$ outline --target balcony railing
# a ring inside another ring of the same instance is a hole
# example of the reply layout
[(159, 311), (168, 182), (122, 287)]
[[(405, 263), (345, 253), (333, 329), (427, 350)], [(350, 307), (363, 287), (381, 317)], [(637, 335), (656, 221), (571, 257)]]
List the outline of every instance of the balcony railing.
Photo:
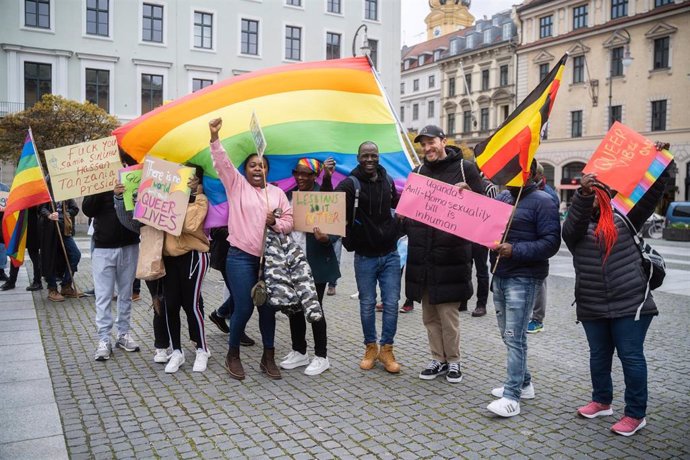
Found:
[(26, 108), (26, 104), (17, 102), (0, 101), (0, 117), (4, 117), (4, 116), (22, 111)]

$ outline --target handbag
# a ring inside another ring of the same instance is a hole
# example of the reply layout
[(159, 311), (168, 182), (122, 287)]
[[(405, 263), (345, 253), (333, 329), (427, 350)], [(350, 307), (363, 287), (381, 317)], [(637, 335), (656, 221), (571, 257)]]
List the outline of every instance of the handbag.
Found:
[(63, 216), (63, 236), (72, 236), (73, 230), (73, 221), (71, 216), (68, 211), (67, 202), (62, 202)]
[(620, 214), (626, 226), (631, 233), (637, 247), (641, 254), (642, 258), (643, 267), (648, 279), (648, 288), (652, 290), (656, 289), (662, 285), (666, 274), (666, 266), (664, 258), (638, 234), (633, 225), (626, 215)]
[(140, 227), (140, 237), (139, 254), (136, 271), (136, 278), (146, 281), (151, 281), (159, 279), (165, 276), (166, 272), (162, 254), (165, 235), (164, 231), (156, 229), (147, 225)]
[(265, 250), (268, 227), (264, 225), (263, 240), (262, 251), (259, 264), (258, 277), (257, 283), (252, 287), (250, 292), (253, 303), (255, 307), (260, 307), (266, 303), (268, 297), (266, 284), (263, 278), (263, 270)]

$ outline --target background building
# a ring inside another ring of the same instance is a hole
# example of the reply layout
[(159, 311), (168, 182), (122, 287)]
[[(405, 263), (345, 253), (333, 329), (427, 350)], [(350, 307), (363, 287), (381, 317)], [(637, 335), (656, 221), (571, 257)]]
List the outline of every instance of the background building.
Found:
[(552, 111), (546, 137), (537, 153), (550, 179), (561, 192), (561, 198), (568, 200), (578, 186), (582, 169), (613, 121), (618, 120), (651, 139), (670, 142), (677, 161), (676, 193), (669, 199), (690, 200), (690, 49), (690, 3), (686, 0), (611, 0), (598, 1), (550, 0), (532, 0), (517, 8), (521, 42), (517, 52), (517, 101), (522, 100), (566, 51), (570, 54), (556, 102)]
[[(123, 121), (131, 120), (169, 100), (241, 73), (278, 65), (352, 56), (353, 43), (359, 55), (363, 38), (367, 37), (372, 59), (381, 73), (383, 84), (397, 108), (399, 97), (399, 74), (396, 61), (382, 58), (397, 55), (400, 48), (400, 4), (396, 1), (371, 0), (55, 0), (1, 0), (0, 21), (0, 114), (19, 111), (31, 105), (47, 92), (82, 101), (92, 101)], [(364, 24), (367, 30), (358, 30)]]

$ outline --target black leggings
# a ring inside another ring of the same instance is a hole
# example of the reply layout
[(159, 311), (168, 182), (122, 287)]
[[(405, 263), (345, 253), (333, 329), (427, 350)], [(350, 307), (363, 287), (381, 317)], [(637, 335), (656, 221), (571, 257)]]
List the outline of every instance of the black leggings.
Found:
[(163, 280), (165, 303), (165, 315), (168, 331), (172, 344), (173, 350), (181, 350), (180, 327), (180, 308), (184, 309), (187, 319), (192, 340), (196, 339), (196, 348), (208, 351), (205, 337), (203, 309), (200, 300), (202, 283), (208, 267), (209, 257), (207, 253), (200, 253), (195, 250), (177, 257), (165, 256), (164, 261), (166, 269), (166, 275)]
[[(290, 329), (292, 345), (292, 349), (302, 354), (306, 354), (307, 349), (306, 334), (306, 320), (303, 312), (300, 311), (289, 316)], [(327, 357), (327, 329), (325, 313), (321, 320), (311, 323), (315, 346), (315, 355), (323, 358)], [(323, 305), (322, 303), (326, 287), (326, 283), (315, 283), (318, 300), (321, 305), (323, 310)]]

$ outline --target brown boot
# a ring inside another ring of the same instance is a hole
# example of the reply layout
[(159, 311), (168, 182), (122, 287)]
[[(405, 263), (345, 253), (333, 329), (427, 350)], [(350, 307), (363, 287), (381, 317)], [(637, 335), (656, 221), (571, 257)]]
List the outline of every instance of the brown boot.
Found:
[(63, 285), (61, 286), (60, 293), (64, 298), (78, 298), (79, 296), (77, 292), (74, 288), (72, 283), (68, 283), (70, 284)]
[(381, 349), (378, 357), (379, 361), (383, 364), (386, 370), (390, 373), (399, 373), (401, 367), (396, 361), (393, 351), (393, 345), (389, 344), (385, 344)]
[(274, 354), (275, 350), (274, 348), (264, 348), (261, 360), (260, 365), (261, 370), (271, 379), (276, 380), (282, 379), (280, 371), (275, 362)]
[(57, 290), (56, 288), (51, 288), (49, 289), (48, 298), (49, 300), (55, 302), (63, 302), (65, 299)]
[(230, 375), (233, 379), (240, 380), (245, 380), (245, 374), (240, 358), (240, 352), (239, 348), (235, 348), (231, 347), (228, 352), (226, 356), (225, 362), (225, 366)]
[(370, 343), (366, 344), (366, 349), (364, 357), (360, 363), (360, 368), (364, 370), (369, 370), (373, 368), (375, 364), (377, 358), (379, 354), (379, 349), (378, 344), (374, 342), (375, 343)]

